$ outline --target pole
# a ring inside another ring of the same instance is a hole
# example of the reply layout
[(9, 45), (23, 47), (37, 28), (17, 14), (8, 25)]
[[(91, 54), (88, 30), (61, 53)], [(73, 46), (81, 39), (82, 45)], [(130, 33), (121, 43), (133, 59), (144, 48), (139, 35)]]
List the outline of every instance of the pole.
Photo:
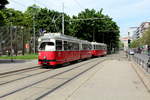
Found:
[(103, 37), (103, 44), (104, 42), (104, 33), (102, 33)]
[(62, 5), (62, 33), (64, 36), (64, 2)]
[(13, 62), (13, 46), (12, 39), (13, 41), (12, 30), (12, 21), (10, 27), (10, 31), (11, 43), (11, 52), (10, 50), (11, 56), (11, 62)]
[[(34, 52), (35, 55), (36, 51), (36, 44), (35, 31), (35, 20), (36, 8), (35, 9), (34, 7), (35, 11), (33, 15), (33, 34), (34, 32), (33, 36), (34, 34), (33, 38), (33, 42)], [(35, 5), (36, 4), (36, 0), (34, 0)]]
[(33, 41), (34, 45), (33, 43), (34, 47), (34, 55), (36, 52), (36, 48), (35, 35), (35, 14), (33, 17), (33, 30), (34, 34), (33, 39), (34, 43)]
[(93, 42), (95, 42), (95, 29), (93, 29)]

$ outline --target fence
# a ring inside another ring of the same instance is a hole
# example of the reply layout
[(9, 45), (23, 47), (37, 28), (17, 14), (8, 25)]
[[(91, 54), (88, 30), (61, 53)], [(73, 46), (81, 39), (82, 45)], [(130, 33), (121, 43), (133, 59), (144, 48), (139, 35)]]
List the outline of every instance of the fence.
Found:
[[(16, 26), (11, 26), (13, 27), (7, 26), (2, 26), (4, 27), (0, 27), (0, 55), (8, 55), (12, 54), (15, 55), (27, 53), (32, 53), (34, 51), (33, 40), (33, 33), (31, 28), (27, 28)], [(37, 48), (37, 44), (38, 44), (36, 40), (36, 46)]]
[(127, 57), (131, 60), (132, 60), (142, 67), (142, 68), (146, 70), (146, 72), (150, 73), (150, 56), (143, 54), (133, 54), (135, 55), (130, 55)]

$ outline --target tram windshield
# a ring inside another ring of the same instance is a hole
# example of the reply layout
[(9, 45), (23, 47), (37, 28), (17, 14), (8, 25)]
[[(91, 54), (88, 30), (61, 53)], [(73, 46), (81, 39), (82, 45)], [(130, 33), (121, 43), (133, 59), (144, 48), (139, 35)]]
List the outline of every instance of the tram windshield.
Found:
[(52, 42), (44, 42), (40, 44), (39, 49), (39, 50), (48, 51), (54, 51), (55, 49), (54, 43)]

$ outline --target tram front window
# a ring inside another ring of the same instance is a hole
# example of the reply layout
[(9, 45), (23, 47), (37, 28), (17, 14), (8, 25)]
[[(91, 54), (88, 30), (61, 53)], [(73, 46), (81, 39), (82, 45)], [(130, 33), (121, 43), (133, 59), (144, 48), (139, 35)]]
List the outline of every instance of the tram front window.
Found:
[(39, 49), (45, 51), (54, 51), (55, 47), (54, 48), (54, 43), (52, 42), (43, 42), (42, 44), (41, 42)]

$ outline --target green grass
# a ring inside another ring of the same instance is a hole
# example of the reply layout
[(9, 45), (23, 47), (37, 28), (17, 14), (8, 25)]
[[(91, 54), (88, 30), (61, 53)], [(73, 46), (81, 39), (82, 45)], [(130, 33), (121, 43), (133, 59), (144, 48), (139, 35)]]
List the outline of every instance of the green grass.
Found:
[[(26, 59), (24, 60), (33, 59), (37, 59), (38, 58), (38, 54), (27, 54), (23, 55), (13, 56), (13, 59)], [(11, 56), (0, 56), (0, 59), (11, 59)]]

